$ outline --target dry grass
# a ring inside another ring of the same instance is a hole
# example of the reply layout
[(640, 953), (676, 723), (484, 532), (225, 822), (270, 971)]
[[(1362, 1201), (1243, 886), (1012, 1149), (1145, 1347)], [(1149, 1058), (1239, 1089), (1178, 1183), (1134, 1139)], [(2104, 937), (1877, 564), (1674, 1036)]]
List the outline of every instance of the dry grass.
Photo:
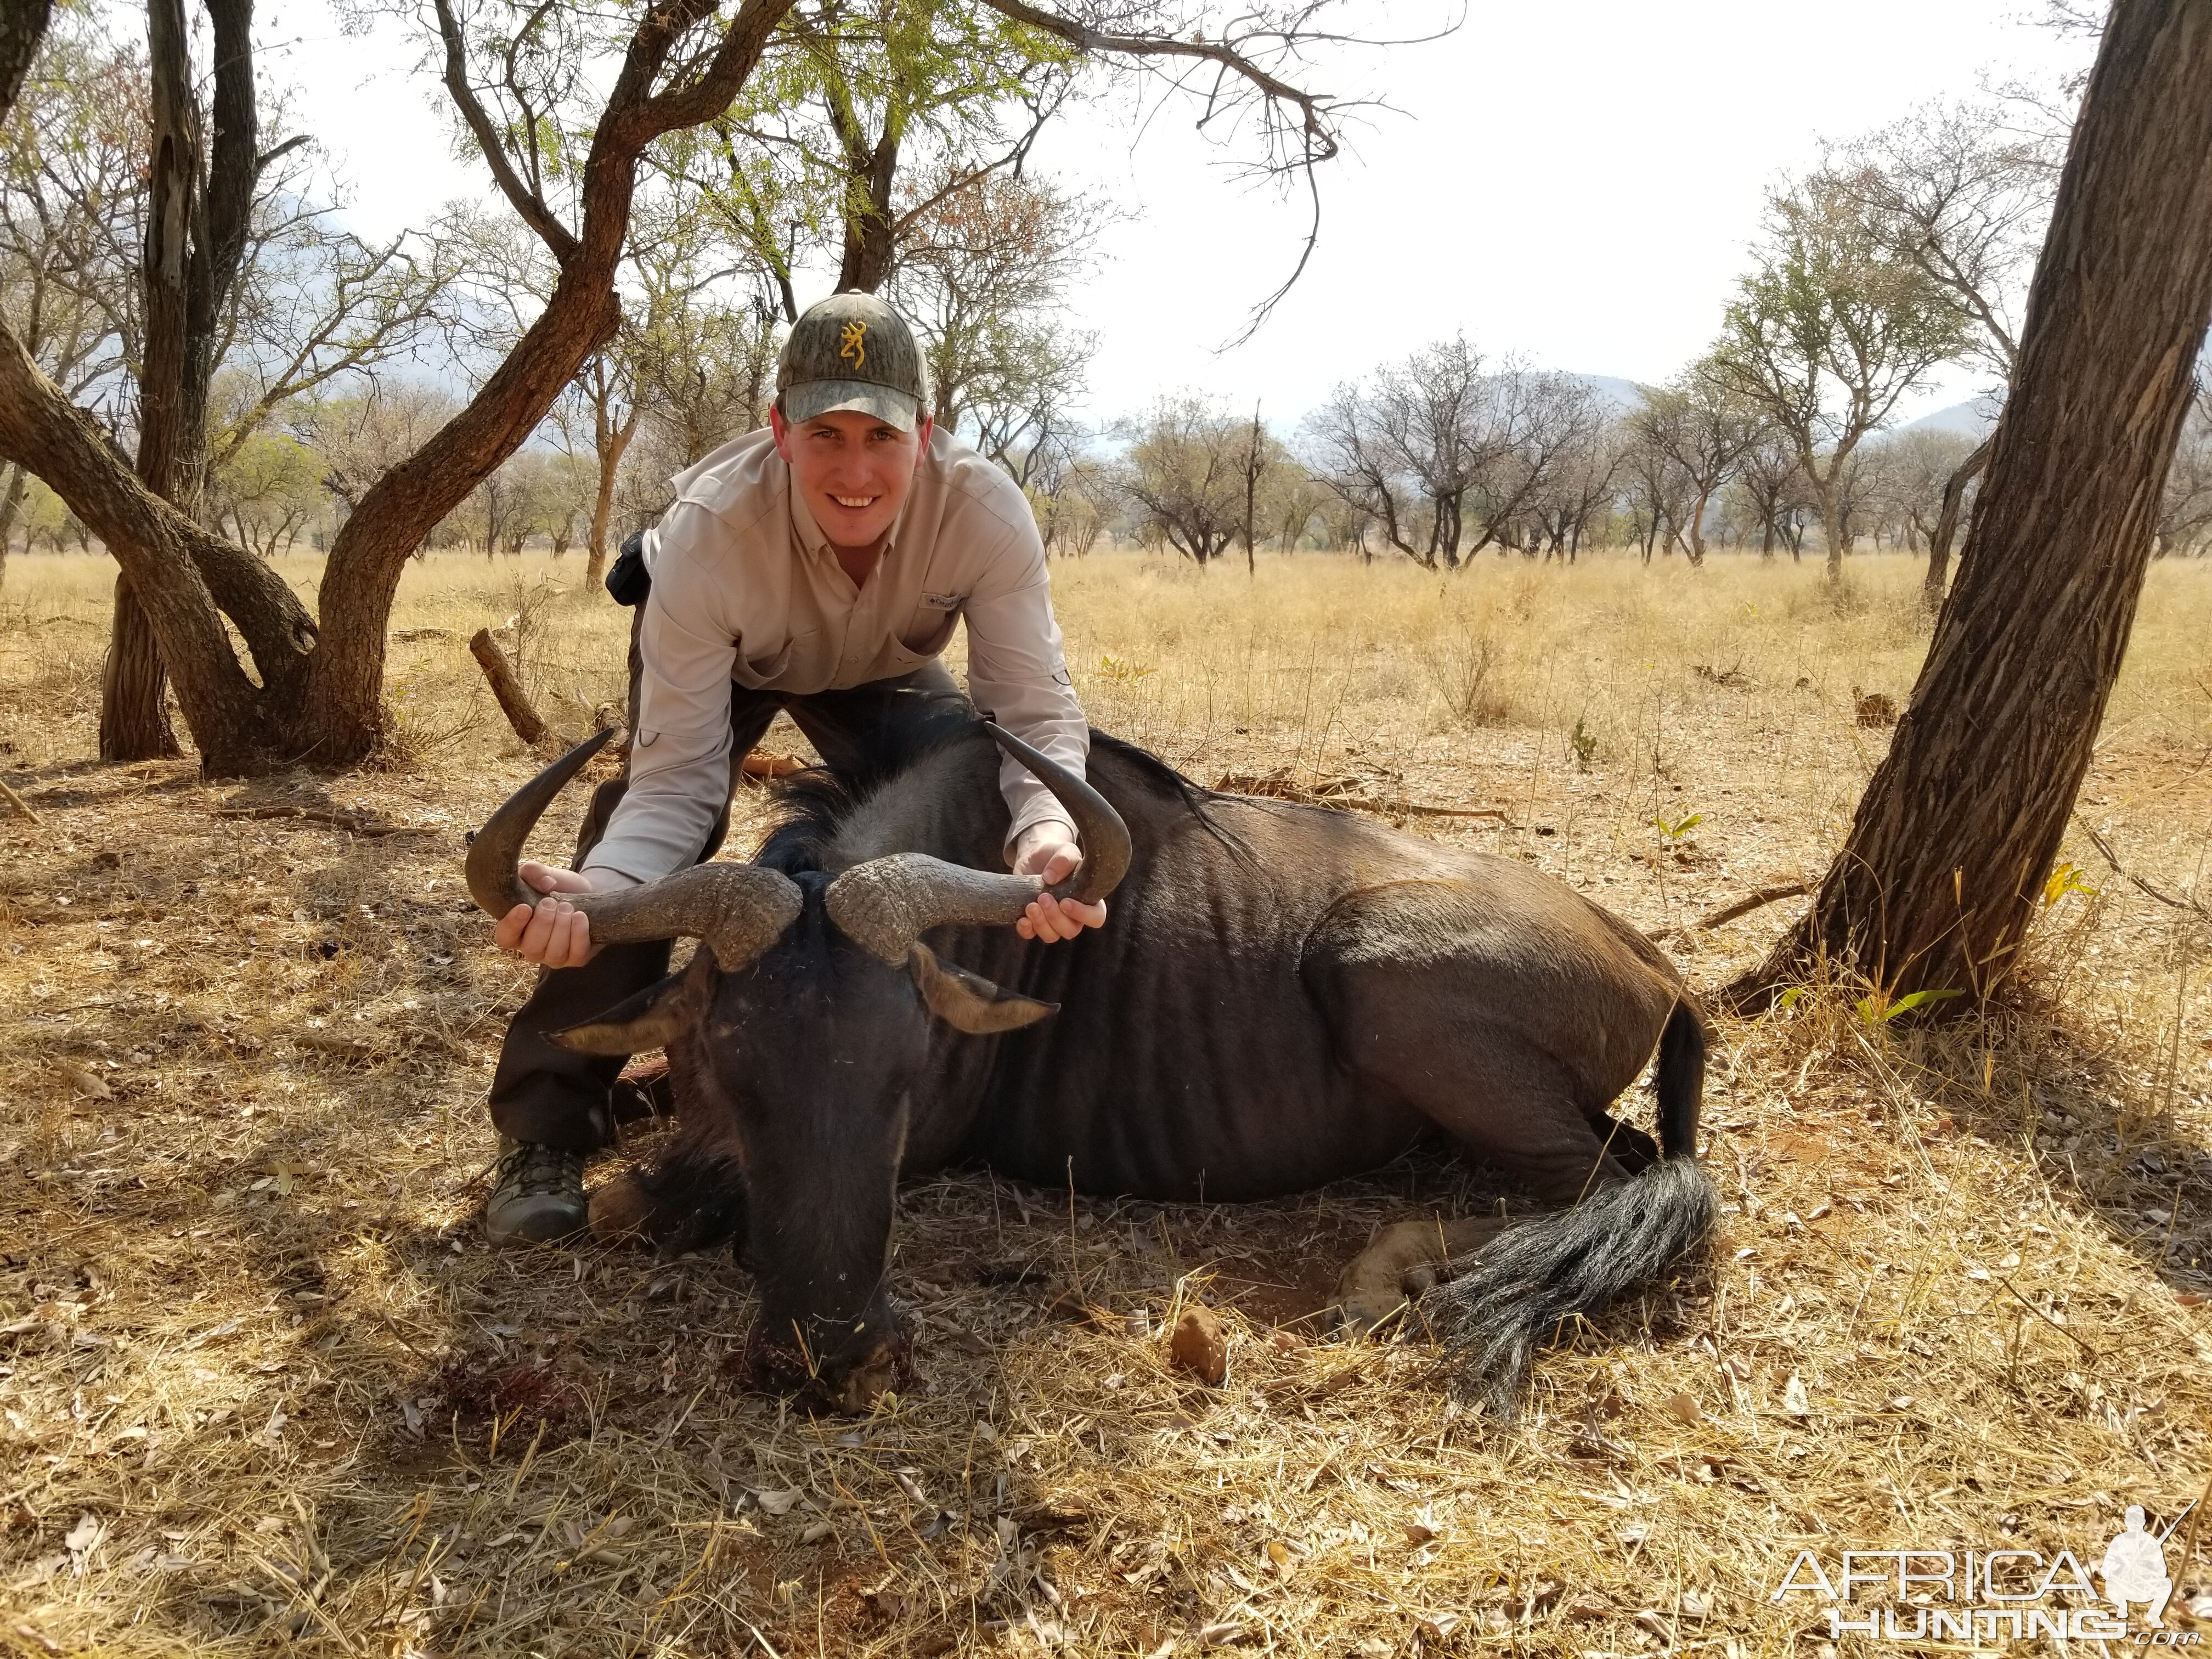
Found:
[[(185, 764), (89, 765), (106, 568), (88, 560), (17, 559), (0, 611), (0, 769), (44, 822), (0, 821), (0, 984), (12, 1061), (0, 1117), (0, 1645), (33, 1653), (659, 1654), (1189, 1650), (1209, 1640), (1285, 1653), (1814, 1653), (1826, 1639), (1816, 1602), (1767, 1593), (1800, 1547), (2102, 1548), (2129, 1501), (2169, 1519), (2205, 1484), (2212, 1400), (2212, 1096), (2202, 925), (2114, 878), (2083, 839), (2038, 940), (2038, 981), (2014, 1011), (1931, 1037), (1883, 1024), (1845, 988), (1814, 987), (1784, 1017), (1729, 1028), (1708, 1091), (1709, 1161), (1732, 1206), (1711, 1267), (1606, 1316), (1544, 1358), (1525, 1424), (1510, 1432), (1449, 1410), (1418, 1346), (1329, 1346), (1305, 1321), (1372, 1225), (1426, 1208), (1489, 1206), (1499, 1189), (1450, 1161), (1421, 1158), (1296, 1201), (1235, 1208), (1109, 1204), (963, 1175), (904, 1194), (896, 1271), (927, 1383), (865, 1423), (810, 1419), (731, 1389), (721, 1368), (747, 1317), (748, 1280), (726, 1261), (486, 1252), (472, 1226), (489, 1143), (481, 1097), (524, 974), (492, 953), (458, 883), (461, 832), (530, 769), (466, 659), (467, 633), (510, 618), (540, 708), (574, 724), (621, 692), (622, 616), (592, 596), (545, 594), (543, 566), (434, 559), (407, 578), (391, 672), (403, 739), (382, 771), (210, 787)], [(1055, 571), (1072, 661), (1092, 715), (1200, 777), (1274, 773), (1548, 867), (1648, 928), (1676, 926), (1758, 886), (1819, 873), (1884, 738), (1852, 720), (1852, 687), (1905, 696), (1922, 647), (1906, 565), (1865, 559), (1840, 611), (1810, 569), (1491, 563), (1457, 580), (1306, 556), (1245, 577), (1101, 556)], [(2082, 810), (2135, 872), (2171, 893), (2200, 883), (2212, 791), (2212, 568), (2158, 568)], [(1156, 1332), (1193, 1297), (1227, 1310), (1232, 1369), (1218, 1391), (1170, 1370)], [(1760, 949), (1791, 906), (1680, 943), (1692, 979), (1716, 983)], [(422, 833), (355, 837), (321, 822), (220, 815), (284, 802), (331, 806)], [(2211, 1540), (2183, 1576), (2212, 1589)]]

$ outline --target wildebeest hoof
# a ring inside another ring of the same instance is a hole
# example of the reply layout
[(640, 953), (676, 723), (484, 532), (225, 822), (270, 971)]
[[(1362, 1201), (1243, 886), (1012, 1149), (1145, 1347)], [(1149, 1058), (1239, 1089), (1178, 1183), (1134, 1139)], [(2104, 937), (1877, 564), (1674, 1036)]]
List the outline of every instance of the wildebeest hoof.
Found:
[(909, 1342), (903, 1336), (880, 1345), (846, 1373), (834, 1389), (823, 1390), (834, 1408), (842, 1413), (857, 1415), (868, 1413), (879, 1397), (887, 1393), (904, 1393), (913, 1383)]
[(588, 1208), (589, 1225), (595, 1239), (604, 1244), (644, 1244), (653, 1243), (647, 1228), (653, 1208), (653, 1199), (641, 1177), (633, 1171), (622, 1174), (596, 1188), (590, 1195)]
[(793, 1395), (811, 1407), (852, 1415), (866, 1414), (884, 1393), (905, 1393), (914, 1383), (910, 1338), (902, 1330), (884, 1338), (855, 1359), (811, 1367), (805, 1347), (794, 1340), (769, 1338), (757, 1324), (737, 1361), (737, 1369), (749, 1386), (770, 1394)]
[(1342, 1296), (1327, 1312), (1333, 1334), (1347, 1340), (1358, 1340), (1379, 1333), (1399, 1322), (1406, 1312), (1407, 1297), (1393, 1292)]

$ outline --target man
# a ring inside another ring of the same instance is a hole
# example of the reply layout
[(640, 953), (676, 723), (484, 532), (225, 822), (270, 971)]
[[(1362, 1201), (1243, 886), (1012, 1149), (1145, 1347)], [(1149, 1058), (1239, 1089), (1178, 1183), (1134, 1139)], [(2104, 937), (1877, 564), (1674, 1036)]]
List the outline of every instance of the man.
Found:
[[(974, 697), (1012, 731), (1079, 774), (1087, 754), (1087, 727), (1066, 674), (1041, 542), (1025, 498), (1002, 471), (933, 426), (921, 349), (900, 313), (872, 295), (842, 294), (815, 306), (796, 322), (782, 351), (770, 428), (726, 444), (672, 480), (678, 499), (640, 548), (627, 547), (608, 584), (623, 603), (638, 605), (631, 647), (631, 747), (624, 775), (595, 791), (569, 870), (524, 862), (522, 878), (546, 897), (501, 920), (496, 941), (548, 970), (512, 1023), (490, 1091), (490, 1110), (502, 1145), (485, 1221), (495, 1243), (546, 1243), (585, 1225), (582, 1160), (611, 1138), (610, 1090), (621, 1062), (568, 1053), (545, 1036), (602, 1012), (665, 975), (668, 944), (593, 947), (587, 918), (558, 896), (647, 881), (713, 856), (726, 832), (736, 769), (781, 708), (788, 712), (835, 772), (857, 778), (913, 724), (961, 700), (938, 655), (964, 617)], [(1000, 773), (1011, 818), (1006, 855), (1015, 871), (1061, 882), (1081, 860), (1075, 834), (1034, 775), (1009, 760)], [(1016, 926), (1023, 937), (1054, 942), (1103, 923), (1106, 909), (1043, 896)]]

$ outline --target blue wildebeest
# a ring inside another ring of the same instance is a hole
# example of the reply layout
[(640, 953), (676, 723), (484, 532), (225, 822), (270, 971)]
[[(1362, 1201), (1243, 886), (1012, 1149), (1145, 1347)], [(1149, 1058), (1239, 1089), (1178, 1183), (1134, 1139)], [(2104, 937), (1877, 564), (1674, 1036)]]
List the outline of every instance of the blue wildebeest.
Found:
[[(1466, 1385), (1510, 1413), (1534, 1348), (1561, 1321), (1659, 1277), (1709, 1233), (1717, 1201), (1694, 1154), (1707, 1038), (1702, 1017), (1671, 964), (1645, 937), (1559, 881), (1513, 860), (1443, 847), (1334, 810), (1203, 791), (1146, 752), (1097, 734), (1085, 782), (990, 723), (965, 717), (921, 738), (880, 783), (855, 796), (827, 781), (804, 787), (753, 863), (712, 862), (623, 892), (577, 897), (598, 940), (700, 939), (689, 966), (562, 1040), (598, 1054), (667, 1048), (681, 1134), (658, 1165), (603, 1185), (592, 1202), (595, 1231), (641, 1234), (675, 1251), (733, 1239), (757, 1279), (760, 1307), (742, 1361), (750, 1380), (854, 1409), (910, 1377), (909, 1345), (885, 1286), (898, 1179), (975, 1159), (1026, 1181), (1159, 1200), (1267, 1199), (1376, 1168), (1435, 1129), (1566, 1209), (1505, 1229), (1493, 1218), (1387, 1228), (1344, 1273), (1337, 1312), (1356, 1328), (1384, 1317), (1415, 1290)], [(995, 774), (1004, 746), (1060, 798), (1087, 854), (1068, 889), (1085, 900), (1115, 895), (1106, 927), (1048, 947), (1023, 942), (1008, 926), (1040, 889), (1037, 878), (993, 872), (1008, 823)], [(550, 766), (492, 816), (468, 855), (471, 891), (493, 916), (530, 899), (515, 871), (529, 829), (605, 735)], [(1657, 1141), (1607, 1115), (1656, 1051)]]

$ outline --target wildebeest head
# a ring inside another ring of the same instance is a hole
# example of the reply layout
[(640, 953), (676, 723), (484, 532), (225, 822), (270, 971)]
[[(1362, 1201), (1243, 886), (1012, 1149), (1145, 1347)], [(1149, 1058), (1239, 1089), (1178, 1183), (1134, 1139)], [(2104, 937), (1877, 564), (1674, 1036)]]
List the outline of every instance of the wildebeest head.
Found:
[[(757, 1275), (761, 1309), (746, 1343), (744, 1368), (757, 1383), (780, 1390), (804, 1386), (848, 1410), (907, 1382), (908, 1344), (884, 1291), (895, 1191), (912, 1095), (927, 1064), (931, 1017), (977, 1036), (1018, 1029), (1054, 1011), (939, 959), (921, 937), (941, 925), (1011, 925), (1045, 887), (1037, 877), (987, 872), (911, 851), (866, 861), (832, 876), (726, 862), (708, 863), (624, 891), (569, 896), (590, 919), (594, 942), (613, 944), (690, 937), (702, 941), (690, 969), (558, 1039), (586, 1052), (623, 1054), (673, 1044), (689, 1061), (694, 1093), (744, 1173), (746, 1255)], [(550, 800), (606, 740), (604, 732), (549, 767), (496, 811), (472, 842), (466, 866), (471, 894), (494, 917), (539, 897), (519, 880), (518, 860), (528, 832)], [(1128, 866), (1131, 841), (1119, 814), (1085, 781), (988, 721), (989, 733), (1049, 787), (1078, 830), (1085, 857), (1074, 878), (1051, 890), (1088, 902), (1106, 896)]]

